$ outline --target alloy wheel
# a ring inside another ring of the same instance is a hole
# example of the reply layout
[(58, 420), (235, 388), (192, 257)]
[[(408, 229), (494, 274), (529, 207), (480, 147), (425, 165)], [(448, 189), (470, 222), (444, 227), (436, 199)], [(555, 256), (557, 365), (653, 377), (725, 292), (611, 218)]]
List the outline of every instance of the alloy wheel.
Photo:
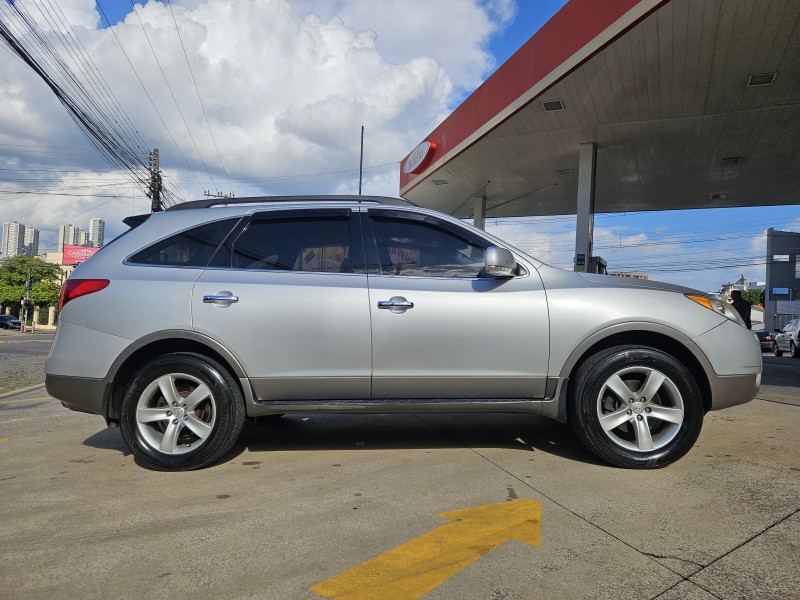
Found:
[(684, 403), (680, 392), (674, 382), (659, 370), (642, 366), (635, 366), (618, 370), (606, 380), (597, 398), (597, 413), (600, 425), (607, 437), (617, 445), (632, 451), (647, 452), (664, 447), (676, 437), (684, 420)]
[(209, 387), (198, 378), (184, 373), (170, 373), (159, 377), (150, 383), (139, 397), (136, 408), (136, 426), (144, 441), (153, 449), (165, 454), (172, 455), (184, 454), (200, 447), (211, 436), (217, 417), (216, 401)]

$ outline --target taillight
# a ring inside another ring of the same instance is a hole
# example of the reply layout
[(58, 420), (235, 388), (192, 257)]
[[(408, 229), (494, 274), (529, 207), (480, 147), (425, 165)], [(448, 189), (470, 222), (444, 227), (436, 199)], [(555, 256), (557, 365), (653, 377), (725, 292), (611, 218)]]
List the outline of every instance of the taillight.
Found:
[(59, 312), (70, 301), (76, 298), (102, 290), (109, 285), (110, 281), (106, 279), (67, 279), (62, 287), (60, 295), (58, 308)]

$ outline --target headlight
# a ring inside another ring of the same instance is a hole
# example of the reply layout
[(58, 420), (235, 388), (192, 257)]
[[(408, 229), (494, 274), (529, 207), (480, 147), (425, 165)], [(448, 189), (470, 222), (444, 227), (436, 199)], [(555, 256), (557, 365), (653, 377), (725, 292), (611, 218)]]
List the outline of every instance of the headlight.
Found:
[(737, 323), (743, 327), (746, 327), (744, 321), (736, 310), (728, 303), (717, 299), (713, 297), (704, 295), (684, 294), (687, 298), (706, 308), (715, 312)]

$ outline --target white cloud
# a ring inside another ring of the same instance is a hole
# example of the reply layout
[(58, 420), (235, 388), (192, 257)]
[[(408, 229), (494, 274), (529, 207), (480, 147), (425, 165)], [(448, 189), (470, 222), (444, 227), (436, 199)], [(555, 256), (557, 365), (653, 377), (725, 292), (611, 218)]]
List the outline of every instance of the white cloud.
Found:
[[(160, 149), (162, 168), (194, 198), (208, 190), (228, 192), (221, 161), (238, 196), (268, 193), (321, 193), (357, 187), (360, 127), (365, 126), (365, 166), (390, 165), (365, 172), (364, 193), (398, 194), (398, 161), (448, 114), (453, 95), (476, 87), (494, 63), (486, 47), (490, 36), (512, 18), (515, 4), (510, 0), (453, 0), (376, 3), (366, 0), (173, 0), (171, 6), (152, 0), (138, 5), (113, 29), (95, 29), (101, 21), (93, 0), (59, 0), (58, 6), (93, 61), (76, 68), (88, 87), (87, 70), (96, 66), (113, 93), (102, 104), (119, 107), (142, 138), (142, 160), (153, 146)], [(0, 220), (15, 219), (41, 229), (98, 205), (97, 216), (108, 219), (110, 234), (120, 231), (119, 219), (130, 212), (130, 184), (115, 176), (118, 188), (76, 188), (84, 172), (107, 185), (107, 169), (95, 154), (71, 149), (90, 148), (46, 84), (3, 47), (4, 66), (0, 78), (0, 168), (11, 169), (0, 187)], [(31, 1), (18, 0), (17, 5), (33, 14), (56, 47), (61, 47), (53, 28), (67, 30), (55, 21), (48, 22)], [(184, 46), (213, 132), (213, 141), (184, 56)], [(308, 173), (331, 173), (308, 180), (268, 180), (264, 178)], [(8, 191), (42, 190), (42, 197), (9, 195)], [(92, 196), (109, 192), (125, 196), (117, 201)], [(160, 117), (127, 62), (131, 60)], [(180, 114), (162, 75), (162, 68), (180, 107)], [(44, 191), (83, 194), (79, 196), (47, 196)], [(54, 172), (33, 174), (30, 169), (50, 167)], [(82, 172), (59, 175), (59, 169)], [(139, 211), (147, 204), (140, 194)], [(173, 12), (181, 34), (176, 34)]]
[(15, 2), (21, 10), (35, 20), (37, 24), (43, 31), (65, 33), (69, 32), (73, 28), (95, 28), (99, 21), (99, 17), (95, 9), (95, 0), (60, 0), (51, 4), (38, 4), (34, 2)]
[(378, 4), (373, 0), (347, 0), (336, 2), (311, 0), (294, 3), (299, 14), (317, 14), (324, 20), (338, 14), (346, 26), (354, 30), (367, 30), (375, 33), (375, 47), (388, 62), (402, 64), (419, 57), (433, 58), (443, 67), (457, 89), (471, 90), (482, 82), (484, 74), (494, 66), (494, 59), (486, 48), (489, 37), (514, 17), (517, 8), (512, 0), (492, 0), (481, 3), (468, 0), (406, 0), (402, 2), (382, 2)]

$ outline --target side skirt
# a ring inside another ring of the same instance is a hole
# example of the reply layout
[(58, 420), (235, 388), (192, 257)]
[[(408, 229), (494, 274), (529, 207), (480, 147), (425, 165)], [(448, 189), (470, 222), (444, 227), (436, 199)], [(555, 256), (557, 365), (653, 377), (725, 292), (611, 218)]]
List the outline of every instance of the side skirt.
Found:
[(567, 416), (558, 414), (567, 411), (559, 409), (565, 395), (567, 380), (559, 381), (560, 385), (552, 385), (552, 396), (544, 399), (448, 399), (396, 399), (366, 400), (300, 400), (278, 401), (258, 401), (247, 378), (239, 378), (244, 392), (247, 416), (252, 417), (289, 413), (328, 414), (397, 414), (420, 413), (517, 413), (534, 414), (565, 421)]

